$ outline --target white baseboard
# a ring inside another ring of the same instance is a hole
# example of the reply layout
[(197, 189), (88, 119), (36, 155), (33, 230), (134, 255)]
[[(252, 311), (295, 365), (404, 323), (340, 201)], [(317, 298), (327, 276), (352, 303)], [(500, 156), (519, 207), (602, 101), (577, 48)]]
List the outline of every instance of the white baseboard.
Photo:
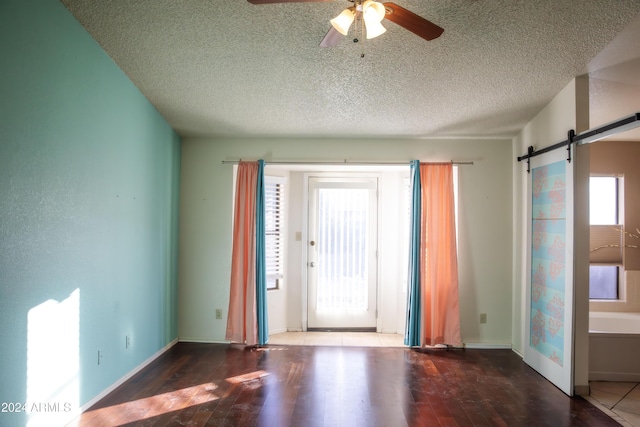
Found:
[(286, 332), (289, 331), (285, 328), (278, 328), (280, 329), (275, 329), (271, 331), (269, 331), (269, 335), (272, 335)]
[(511, 350), (512, 348), (511, 344), (486, 343), (472, 343), (466, 342), (468, 343), (464, 343), (464, 348), (469, 349), (507, 349)]
[(640, 373), (634, 372), (599, 372), (589, 371), (589, 381), (603, 381), (626, 382), (640, 382)]
[(199, 338), (183, 337), (178, 339), (178, 342), (194, 343), (215, 344), (230, 344), (230, 341), (226, 340), (214, 340)]
[(580, 396), (589, 396), (590, 394), (590, 386), (588, 385), (575, 385), (574, 388), (574, 394)]
[(178, 342), (177, 338), (168, 344), (128, 373), (92, 399), (80, 407), (78, 415), (80, 415), (92, 406), (105, 397), (148, 365), (172, 347)]
[(512, 347), (512, 351), (517, 354), (517, 355), (523, 359), (524, 359), (524, 355), (519, 351), (516, 349)]
[[(461, 348), (474, 349), (508, 349), (512, 350), (511, 344), (493, 343), (464, 343)], [(177, 341), (182, 342), (200, 343), (221, 344), (230, 344), (230, 341), (220, 340), (213, 340), (198, 338), (182, 337)], [(277, 330), (269, 333), (274, 334), (284, 332), (303, 332), (297, 328), (297, 330), (290, 328), (286, 330)], [(519, 353), (516, 351), (517, 355)]]

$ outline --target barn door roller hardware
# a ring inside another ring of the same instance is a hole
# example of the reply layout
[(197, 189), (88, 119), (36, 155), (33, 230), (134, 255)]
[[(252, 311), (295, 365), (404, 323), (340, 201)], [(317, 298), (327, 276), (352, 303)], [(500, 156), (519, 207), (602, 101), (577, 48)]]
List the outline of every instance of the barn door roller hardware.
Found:
[(580, 134), (576, 135), (574, 130), (569, 130), (567, 140), (558, 143), (535, 151), (534, 146), (529, 146), (525, 155), (517, 157), (517, 161), (527, 160), (527, 172), (530, 173), (530, 160), (531, 158), (562, 147), (567, 147), (567, 161), (571, 162), (571, 145), (575, 143), (579, 145), (594, 142), (612, 135), (630, 130), (640, 126), (640, 112), (634, 114), (596, 128), (588, 130)]

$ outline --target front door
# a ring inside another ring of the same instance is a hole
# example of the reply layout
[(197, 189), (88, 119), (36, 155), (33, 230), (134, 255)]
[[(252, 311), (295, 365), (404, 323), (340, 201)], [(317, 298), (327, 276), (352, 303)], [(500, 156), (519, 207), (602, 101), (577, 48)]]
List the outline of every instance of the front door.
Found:
[(375, 329), (377, 312), (376, 298), (377, 268), (376, 256), (377, 250), (377, 178), (330, 178), (310, 177), (308, 182), (309, 188), (309, 206), (307, 254), (307, 281), (308, 285), (307, 298), (308, 328), (331, 329)]

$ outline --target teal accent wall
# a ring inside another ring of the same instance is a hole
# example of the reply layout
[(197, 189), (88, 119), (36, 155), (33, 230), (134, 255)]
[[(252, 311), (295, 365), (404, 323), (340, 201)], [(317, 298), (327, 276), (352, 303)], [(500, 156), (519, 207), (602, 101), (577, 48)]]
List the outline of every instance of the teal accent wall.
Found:
[[(0, 326), (0, 402), (22, 402), (59, 404), (57, 413), (75, 411), (177, 338), (177, 252), (180, 139), (150, 103), (58, 0), (1, 0), (0, 5)], [(49, 426), (43, 414), (0, 414), (0, 426), (19, 426), (38, 420)]]

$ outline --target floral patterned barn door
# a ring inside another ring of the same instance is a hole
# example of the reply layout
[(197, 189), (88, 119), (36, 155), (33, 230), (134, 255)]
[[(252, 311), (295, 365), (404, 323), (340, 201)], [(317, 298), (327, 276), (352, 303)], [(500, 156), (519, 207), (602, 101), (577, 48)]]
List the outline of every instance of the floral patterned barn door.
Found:
[(525, 362), (535, 369), (567, 394), (573, 395), (573, 211), (573, 165), (566, 160), (566, 151), (559, 149), (531, 159), (531, 172), (529, 178), (529, 242), (526, 332)]

